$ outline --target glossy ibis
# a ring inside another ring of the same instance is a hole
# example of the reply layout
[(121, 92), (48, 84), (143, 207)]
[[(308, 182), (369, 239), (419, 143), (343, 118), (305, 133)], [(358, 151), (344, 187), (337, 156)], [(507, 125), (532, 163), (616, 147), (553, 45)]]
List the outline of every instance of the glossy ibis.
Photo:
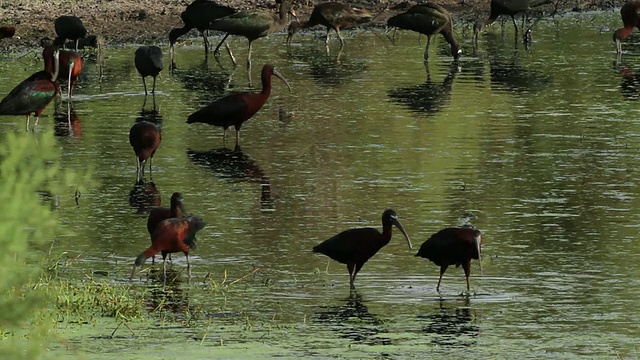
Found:
[[(73, 87), (75, 86), (83, 68), (83, 61), (81, 55), (77, 52), (69, 50), (59, 50), (59, 62), (60, 72), (59, 77), (60, 79), (65, 78), (67, 81), (68, 90), (67, 92), (69, 100), (71, 99)], [(53, 53), (58, 47), (54, 45), (52, 46), (46, 46), (43, 51), (43, 55), (45, 66), (52, 66), (47, 64), (53, 63)]]
[(640, 18), (638, 14), (638, 10), (640, 9), (640, 1), (630, 1), (623, 5), (620, 11), (621, 17), (623, 21), (623, 27), (616, 30), (613, 34), (613, 40), (616, 45), (616, 49), (617, 53), (621, 53), (622, 51), (621, 41), (628, 37), (632, 32), (634, 27), (638, 27), (640, 30)]
[(187, 120), (187, 123), (193, 123), (198, 122), (223, 127), (223, 140), (226, 139), (226, 132), (229, 127), (233, 125), (236, 131), (236, 143), (240, 142), (240, 129), (243, 123), (250, 118), (261, 109), (269, 97), (271, 92), (271, 75), (275, 76), (282, 80), (288, 87), (291, 91), (291, 87), (285, 78), (269, 64), (265, 64), (262, 69), (261, 75), (262, 85), (262, 91), (258, 93), (244, 92), (229, 95), (214, 101), (205, 107), (190, 115)]
[(336, 33), (343, 48), (344, 40), (340, 32), (340, 29), (351, 25), (368, 22), (372, 19), (372, 14), (365, 10), (350, 7), (344, 4), (336, 2), (325, 2), (315, 6), (309, 18), (306, 22), (293, 21), (289, 26), (288, 30), (287, 45), (290, 45), (291, 39), (296, 32), (301, 29), (308, 28), (318, 25), (324, 25), (327, 31), (326, 35), (325, 44), (328, 52), (329, 40), (329, 34), (332, 28)]
[[(180, 28), (173, 28), (169, 33), (170, 50), (172, 64), (175, 52), (174, 45), (178, 38), (195, 28), (203, 35), (206, 56), (208, 54), (210, 46), (207, 35), (211, 21), (220, 18), (236, 13), (235, 9), (227, 6), (221, 5), (209, 0), (196, 0), (186, 7), (186, 9), (180, 15), (183, 22), (184, 26)], [(229, 44), (225, 44), (230, 55), (235, 65), (235, 60), (228, 45)], [(226, 37), (217, 46), (215, 51), (216, 57), (219, 50), (219, 48), (226, 38)]]
[(289, 23), (289, 14), (295, 16), (292, 9), (292, 0), (281, 0), (278, 16), (269, 11), (259, 10), (250, 10), (240, 12), (212, 21), (209, 28), (227, 33), (227, 35), (238, 35), (248, 38), (249, 44), (247, 62), (247, 67), (251, 69), (251, 58), (252, 42), (257, 39), (278, 31), (285, 29)]
[(82, 22), (82, 20), (75, 16), (65, 15), (66, 16), (61, 16), (55, 19), (54, 23), (55, 31), (57, 36), (53, 44), (57, 46), (62, 46), (64, 49), (65, 41), (67, 39), (75, 41), (75, 50), (78, 51), (78, 41), (86, 36), (87, 31)]
[(12, 26), (6, 25), (2, 25), (4, 26), (0, 26), (0, 40), (7, 38), (13, 37), (15, 33), (15, 28)]
[[(147, 221), (147, 229), (153, 241), (153, 234), (159, 223), (166, 219), (173, 218), (182, 218), (185, 213), (182, 196), (178, 191), (172, 194), (170, 201), (170, 208), (159, 206), (151, 208)], [(171, 260), (171, 255), (169, 255), (169, 259)], [(155, 256), (153, 256), (153, 261), (155, 260)]]
[(59, 73), (59, 51), (54, 51), (52, 55), (54, 60), (52, 62), (45, 64), (45, 70), (37, 72), (26, 79), (19, 84), (4, 98), (0, 102), (0, 115), (26, 115), (26, 125), (28, 131), (29, 123), (31, 113), (35, 113), (36, 118), (34, 126), (37, 126), (41, 114), (47, 106), (55, 97), (58, 92), (58, 85), (56, 81)]
[(461, 51), (453, 35), (453, 22), (451, 16), (448, 11), (441, 6), (436, 4), (426, 3), (413, 6), (405, 12), (394, 16), (387, 20), (387, 25), (416, 32), (427, 35), (427, 43), (423, 59), (428, 60), (428, 52), (432, 36), (440, 32), (451, 47), (451, 53), (454, 59), (458, 59), (461, 53)]
[(518, 14), (523, 13), (523, 27), (526, 18), (526, 14), (532, 8), (551, 3), (553, 0), (491, 0), (490, 11), (490, 16), (486, 19), (479, 19), (474, 24), (473, 44), (477, 44), (478, 35), (482, 28), (488, 25), (493, 24), (500, 15), (507, 15), (511, 17), (514, 25), (516, 40), (519, 32), (515, 17)]
[(392, 225), (395, 225), (400, 230), (407, 240), (409, 248), (413, 248), (411, 242), (395, 211), (388, 209), (382, 215), (383, 230), (381, 234), (377, 229), (371, 228), (357, 228), (344, 231), (321, 243), (313, 248), (313, 253), (322, 253), (339, 262), (347, 265), (350, 276), (350, 288), (355, 290), (354, 281), (357, 274), (365, 263), (383, 247), (389, 243), (392, 235)]
[(467, 284), (467, 291), (470, 290), (469, 278), (470, 274), (470, 263), (471, 259), (478, 259), (481, 267), (480, 257), (481, 247), (481, 231), (471, 228), (445, 228), (434, 234), (422, 244), (416, 256), (427, 258), (440, 267), (440, 275), (437, 287), (438, 293), (443, 274), (449, 265), (462, 266), (464, 270)]
[(182, 252), (186, 255), (188, 274), (191, 278), (191, 271), (189, 259), (189, 251), (196, 249), (196, 233), (204, 227), (205, 223), (201, 218), (192, 216), (181, 218), (172, 218), (164, 220), (158, 224), (152, 236), (152, 245), (138, 256), (135, 261), (130, 278), (131, 280), (135, 274), (137, 269), (143, 265), (147, 258), (151, 257), (160, 252), (163, 258), (163, 268), (166, 280), (166, 258), (167, 254), (177, 252)]
[(144, 178), (144, 167), (145, 163), (149, 158), (149, 163), (150, 179), (152, 176), (152, 159), (157, 149), (161, 142), (161, 130), (156, 124), (145, 121), (134, 123), (130, 130), (129, 137), (130, 144), (133, 148), (137, 158), (137, 179), (138, 181)]
[(145, 78), (148, 76), (153, 76), (153, 81), (152, 94), (155, 94), (155, 89), (156, 79), (163, 67), (162, 57), (163, 58), (162, 50), (157, 46), (141, 46), (136, 50), (134, 62), (137, 70), (142, 77), (145, 93), (147, 95), (147, 90)]

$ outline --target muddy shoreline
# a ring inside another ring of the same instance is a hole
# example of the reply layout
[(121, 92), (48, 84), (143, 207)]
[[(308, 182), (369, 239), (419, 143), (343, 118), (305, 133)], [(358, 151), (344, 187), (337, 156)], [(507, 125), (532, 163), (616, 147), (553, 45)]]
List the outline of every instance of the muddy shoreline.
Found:
[[(55, 37), (53, 25), (54, 19), (61, 15), (72, 14), (82, 19), (90, 34), (98, 35), (106, 45), (117, 45), (134, 43), (165, 45), (168, 41), (168, 33), (171, 28), (183, 26), (179, 15), (192, 0), (135, 0), (76, 0), (70, 5), (68, 1), (62, 0), (41, 1), (31, 0), (18, 0), (10, 4), (5, 2), (0, 5), (0, 24), (14, 25), (17, 31), (14, 37), (0, 41), (0, 51), (5, 52), (38, 47), (40, 39), (44, 37)], [(489, 11), (489, 0), (465, 0), (464, 5), (458, 0), (441, 0), (436, 2), (441, 4), (449, 10), (458, 24), (472, 21), (480, 17), (487, 16)], [(369, 26), (384, 26), (387, 18), (400, 11), (393, 8), (404, 9), (413, 4), (413, 1), (390, 0), (361, 0), (344, 2), (356, 7), (366, 8), (375, 14), (380, 13)], [(589, 1), (567, 0), (557, 0), (557, 13), (610, 9), (621, 6), (624, 1), (600, 0)], [(275, 1), (259, 0), (222, 0), (217, 2), (243, 10), (257, 8), (276, 9)], [(305, 0), (294, 0), (294, 8), (299, 18), (306, 19), (314, 6), (313, 2)], [(554, 5), (544, 6), (545, 13), (555, 12)], [(196, 29), (187, 36), (197, 36)]]

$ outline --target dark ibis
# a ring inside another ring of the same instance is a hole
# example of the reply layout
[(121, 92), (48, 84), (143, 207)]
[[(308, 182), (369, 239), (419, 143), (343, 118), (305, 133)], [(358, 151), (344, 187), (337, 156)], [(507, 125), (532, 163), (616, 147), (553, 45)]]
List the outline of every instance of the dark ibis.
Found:
[(288, 29), (287, 45), (289, 45), (292, 37), (298, 30), (312, 27), (317, 25), (321, 25), (325, 26), (327, 31), (326, 36), (325, 43), (328, 52), (330, 30), (334, 29), (340, 41), (342, 48), (344, 45), (344, 40), (340, 32), (340, 29), (351, 25), (369, 22), (372, 18), (372, 14), (366, 10), (354, 8), (338, 2), (325, 2), (315, 6), (309, 18), (306, 22), (292, 21)]
[(156, 78), (163, 69), (163, 63), (162, 59), (163, 57), (162, 50), (157, 46), (141, 46), (136, 50), (134, 62), (137, 70), (142, 77), (145, 93), (146, 96), (148, 94), (145, 79), (148, 75), (153, 77), (152, 95), (155, 93)]
[[(72, 95), (72, 91), (76, 84), (79, 77), (82, 72), (83, 64), (82, 56), (77, 52), (69, 50), (59, 50), (59, 63), (60, 71), (59, 78), (62, 79), (62, 78), (66, 79), (68, 88), (67, 94), (70, 101)], [(58, 47), (54, 45), (52, 46), (46, 46), (43, 51), (43, 56), (46, 68), (47, 63), (53, 63), (53, 53)]]
[(77, 52), (79, 39), (83, 38), (87, 35), (87, 31), (81, 19), (75, 16), (65, 15), (55, 19), (54, 23), (55, 31), (57, 36), (54, 41), (54, 45), (64, 47), (66, 38), (75, 41), (75, 49)]
[(152, 176), (152, 159), (157, 149), (161, 142), (161, 130), (156, 124), (145, 121), (135, 123), (131, 128), (129, 135), (129, 141), (135, 152), (137, 160), (137, 166), (136, 170), (137, 174), (137, 180), (139, 181), (144, 178), (144, 166), (146, 161), (149, 160), (150, 179)]
[(257, 93), (245, 92), (232, 94), (216, 100), (205, 107), (190, 115), (187, 120), (187, 123), (206, 123), (211, 125), (223, 127), (223, 140), (226, 139), (226, 134), (227, 130), (230, 126), (234, 126), (236, 131), (236, 143), (240, 142), (240, 129), (243, 123), (249, 119), (262, 108), (269, 97), (271, 92), (271, 75), (276, 76), (285, 83), (291, 91), (291, 87), (285, 78), (269, 64), (265, 64), (262, 69), (261, 75), (262, 85), (262, 91)]
[(613, 40), (616, 45), (616, 49), (617, 53), (621, 53), (622, 51), (621, 41), (628, 37), (632, 32), (634, 27), (638, 27), (640, 30), (640, 18), (638, 12), (640, 8), (640, 1), (628, 1), (620, 10), (620, 12), (623, 23), (623, 27), (616, 30), (613, 34)]
[[(159, 206), (151, 208), (147, 221), (147, 229), (153, 241), (153, 234), (159, 223), (166, 219), (173, 218), (182, 218), (185, 213), (185, 210), (181, 193), (177, 192), (172, 194), (170, 201), (170, 208)], [(171, 260), (171, 255), (169, 255), (169, 259)], [(155, 260), (155, 256), (153, 256), (153, 260)]]
[(467, 284), (467, 291), (470, 291), (469, 277), (470, 275), (470, 263), (471, 259), (475, 259), (479, 260), (481, 270), (480, 254), (481, 252), (481, 233), (478, 229), (462, 227), (464, 228), (446, 228), (441, 230), (434, 234), (422, 244), (416, 256), (427, 258), (440, 267), (440, 275), (437, 287), (438, 293), (442, 277), (449, 265), (454, 265), (457, 267), (462, 266), (464, 270)]
[(292, 0), (282, 0), (280, 4), (279, 11), (277, 15), (269, 11), (259, 10), (253, 10), (243, 11), (218, 19), (212, 21), (209, 28), (227, 33), (226, 38), (229, 34), (234, 35), (238, 35), (248, 38), (249, 44), (247, 62), (247, 67), (251, 69), (251, 58), (252, 42), (257, 39), (278, 31), (284, 30), (289, 24), (290, 20), (289, 15), (296, 16), (292, 9)]
[(416, 32), (427, 35), (427, 43), (423, 59), (428, 60), (428, 52), (431, 40), (434, 35), (440, 33), (450, 45), (453, 58), (458, 59), (461, 53), (461, 51), (453, 35), (453, 22), (451, 16), (447, 10), (440, 5), (428, 3), (415, 5), (405, 12), (394, 16), (387, 20), (387, 25)]
[(408, 235), (398, 218), (397, 214), (394, 210), (386, 209), (382, 216), (382, 220), (383, 230), (381, 234), (377, 229), (371, 228), (358, 228), (346, 230), (321, 243), (313, 248), (313, 253), (321, 253), (328, 256), (332, 259), (341, 263), (346, 264), (350, 275), (350, 288), (355, 290), (354, 281), (356, 276), (364, 264), (382, 248), (389, 243), (392, 235), (392, 225), (396, 226), (406, 238), (410, 249), (412, 245)]
[(6, 25), (2, 25), (4, 26), (0, 26), (0, 40), (13, 37), (15, 34), (15, 28), (12, 26)]
[(201, 218), (194, 216), (180, 218), (172, 218), (164, 220), (158, 224), (152, 236), (152, 245), (138, 256), (135, 260), (130, 279), (132, 279), (138, 268), (142, 266), (147, 258), (151, 257), (160, 252), (163, 258), (163, 268), (166, 280), (166, 257), (168, 253), (182, 252), (186, 255), (188, 275), (191, 278), (191, 271), (189, 259), (189, 251), (196, 249), (196, 233), (203, 228), (206, 224)]
[(54, 99), (58, 92), (58, 87), (57, 80), (59, 72), (59, 53), (57, 50), (52, 52), (53, 61), (45, 64), (45, 70), (35, 73), (20, 83), (6, 96), (0, 102), (0, 115), (26, 115), (26, 128), (29, 129), (29, 122), (31, 113), (35, 113), (36, 118), (34, 127), (38, 125), (39, 118), (41, 114), (50, 102)]
[(526, 15), (532, 8), (551, 3), (553, 0), (491, 0), (489, 17), (485, 19), (479, 19), (474, 24), (473, 44), (477, 44), (478, 35), (482, 28), (488, 25), (493, 24), (500, 15), (507, 15), (511, 17), (515, 30), (515, 37), (518, 38), (519, 30), (515, 18), (517, 14), (523, 13), (523, 27), (526, 17)]
[[(174, 49), (175, 43), (179, 37), (185, 34), (195, 27), (203, 35), (206, 56), (208, 54), (210, 46), (207, 35), (211, 21), (217, 19), (234, 14), (236, 10), (230, 7), (218, 4), (213, 1), (207, 0), (196, 0), (189, 4), (186, 8), (180, 15), (183, 22), (184, 26), (180, 28), (173, 28), (169, 33), (170, 50), (172, 63), (174, 58), (175, 51)], [(235, 65), (235, 60), (228, 45), (229, 44), (225, 44), (230, 55)], [(224, 41), (224, 38), (215, 49), (215, 54), (217, 54), (221, 45)]]

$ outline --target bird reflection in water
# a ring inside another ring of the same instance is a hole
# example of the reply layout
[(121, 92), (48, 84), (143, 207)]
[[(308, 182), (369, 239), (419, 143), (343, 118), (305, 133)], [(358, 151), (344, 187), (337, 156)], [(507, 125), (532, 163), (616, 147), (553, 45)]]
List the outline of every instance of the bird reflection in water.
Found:
[(184, 314), (188, 312), (190, 305), (190, 300), (187, 293), (184, 292), (181, 286), (182, 282), (181, 277), (179, 272), (172, 268), (168, 268), (166, 272), (166, 283), (165, 281), (162, 269), (158, 267), (149, 268), (147, 276), (150, 286), (149, 290), (150, 296), (146, 297), (147, 301), (146, 304), (149, 310), (154, 311), (161, 311), (170, 312), (176, 314)]
[(452, 85), (456, 75), (460, 70), (458, 64), (454, 62), (450, 64), (449, 72), (441, 83), (433, 81), (431, 75), (429, 68), (429, 63), (425, 61), (425, 68), (427, 75), (427, 81), (422, 84), (403, 87), (397, 87), (388, 91), (389, 98), (393, 101), (406, 106), (413, 112), (424, 113), (432, 115), (443, 109), (451, 100)]
[(237, 144), (233, 150), (225, 147), (219, 148), (209, 151), (200, 151), (188, 150), (187, 155), (190, 160), (199, 165), (207, 167), (213, 170), (214, 175), (232, 182), (242, 182), (255, 183), (260, 185), (260, 190), (261, 209), (266, 212), (274, 209), (274, 201), (271, 195), (271, 188), (270, 179), (259, 165), (253, 158), (242, 151), (241, 146)]
[(362, 59), (356, 59), (345, 56), (344, 57), (342, 47), (336, 55), (330, 55), (315, 47), (303, 47), (294, 49), (288, 49), (288, 54), (290, 59), (302, 62), (309, 65), (305, 68), (317, 84), (321, 86), (337, 87), (353, 81), (362, 76), (368, 69), (367, 63)]
[(634, 101), (640, 100), (640, 72), (636, 71), (634, 72), (630, 67), (624, 67), (618, 70), (620, 74), (621, 78), (621, 84), (620, 89), (625, 100)]
[(146, 109), (147, 104), (147, 100), (148, 96), (145, 95), (142, 107), (138, 117), (136, 117), (136, 122), (140, 122), (145, 121), (153, 123), (160, 126), (162, 125), (162, 116), (157, 109), (155, 94), (152, 94), (152, 109)]
[(358, 343), (363, 343), (369, 345), (387, 345), (391, 343), (391, 339), (380, 336), (387, 331), (383, 327), (384, 323), (375, 315), (370, 313), (361, 296), (354, 291), (352, 291), (344, 304), (337, 306), (332, 306), (324, 307), (316, 313), (316, 321), (326, 326), (339, 333), (342, 338), (350, 339)]
[(72, 103), (68, 101), (66, 110), (61, 111), (60, 106), (56, 106), (56, 109), (54, 115), (54, 132), (55, 136), (63, 137), (70, 136), (80, 137), (82, 134), (82, 128), (80, 119), (77, 114)]
[(465, 298), (464, 303), (460, 306), (453, 304), (446, 304), (447, 300), (439, 299), (439, 307), (433, 314), (417, 316), (418, 320), (426, 323), (421, 330), (426, 333), (432, 336), (433, 343), (450, 348), (464, 348), (476, 344), (476, 339), (479, 335), (480, 330), (478, 325), (474, 323), (475, 313), (470, 307), (469, 298)]
[(161, 195), (153, 181), (145, 182), (144, 179), (141, 179), (135, 183), (129, 194), (129, 203), (131, 207), (135, 209), (138, 214), (141, 214), (149, 212), (150, 208), (154, 206), (160, 206), (161, 202)]

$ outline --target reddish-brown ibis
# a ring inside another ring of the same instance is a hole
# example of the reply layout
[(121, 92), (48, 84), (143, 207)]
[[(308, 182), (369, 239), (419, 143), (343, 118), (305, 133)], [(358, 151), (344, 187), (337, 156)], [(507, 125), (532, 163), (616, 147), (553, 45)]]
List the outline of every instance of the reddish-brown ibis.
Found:
[[(175, 43), (179, 37), (185, 34), (195, 27), (203, 35), (206, 56), (208, 54), (210, 46), (207, 36), (211, 21), (217, 19), (234, 14), (236, 10), (230, 7), (218, 4), (213, 1), (207, 0), (196, 0), (189, 4), (186, 8), (180, 15), (183, 22), (184, 26), (180, 28), (173, 28), (169, 33), (171, 60), (173, 62), (175, 52), (174, 47)], [(234, 59), (228, 44), (225, 44), (230, 55), (235, 64), (235, 59)], [(221, 45), (224, 41), (224, 38), (216, 48), (215, 53), (217, 54)]]
[(137, 70), (142, 77), (145, 93), (147, 95), (147, 90), (145, 78), (152, 75), (153, 79), (152, 94), (155, 94), (156, 78), (163, 69), (163, 57), (162, 50), (157, 46), (141, 46), (136, 50), (134, 62)]
[(395, 211), (390, 209), (386, 209), (382, 216), (382, 222), (383, 230), (381, 234), (377, 229), (371, 228), (358, 228), (346, 230), (321, 243), (313, 248), (313, 253), (321, 253), (328, 256), (332, 259), (341, 263), (346, 264), (350, 275), (350, 288), (355, 290), (354, 281), (357, 274), (365, 263), (383, 247), (388, 244), (392, 236), (392, 225), (395, 225), (402, 233), (405, 237), (410, 248), (412, 248), (411, 242), (407, 233), (399, 220)]
[(416, 256), (427, 258), (440, 267), (440, 275), (437, 287), (438, 293), (442, 277), (449, 265), (454, 265), (457, 267), (461, 265), (464, 269), (468, 292), (470, 289), (469, 279), (470, 273), (470, 263), (471, 259), (478, 259), (481, 267), (480, 257), (481, 249), (481, 231), (471, 228), (445, 228), (434, 234), (422, 244)]
[(634, 27), (638, 27), (640, 30), (640, 17), (638, 11), (640, 8), (640, 1), (628, 1), (620, 10), (620, 12), (623, 23), (623, 27), (616, 30), (613, 34), (613, 40), (616, 45), (616, 49), (617, 53), (621, 53), (622, 51), (621, 41), (628, 37), (632, 32)]
[(158, 224), (152, 236), (152, 245), (136, 258), (130, 278), (131, 280), (135, 274), (137, 269), (143, 265), (147, 258), (154, 256), (158, 252), (162, 253), (164, 274), (166, 279), (166, 258), (167, 254), (177, 252), (182, 252), (186, 255), (188, 274), (190, 278), (191, 272), (189, 258), (189, 251), (196, 249), (196, 233), (203, 228), (206, 224), (201, 218), (192, 216), (181, 218), (172, 218), (164, 220)]
[(262, 91), (257, 93), (245, 92), (232, 94), (216, 100), (205, 107), (190, 115), (187, 120), (187, 123), (194, 123), (198, 122), (223, 127), (223, 139), (226, 139), (226, 132), (229, 127), (234, 126), (236, 131), (236, 143), (240, 142), (240, 129), (243, 123), (249, 119), (261, 109), (269, 97), (271, 92), (271, 75), (276, 76), (286, 84), (291, 91), (291, 87), (285, 78), (269, 64), (265, 64), (262, 69), (261, 75), (262, 85)]
[(83, 38), (87, 35), (87, 30), (83, 24), (82, 20), (75, 16), (65, 15), (66, 16), (61, 16), (55, 19), (54, 23), (55, 31), (57, 36), (53, 44), (64, 48), (65, 40), (68, 39), (75, 41), (75, 50), (78, 51), (78, 43), (79, 39)]
[(553, 0), (491, 0), (489, 17), (485, 19), (479, 19), (474, 24), (474, 30), (473, 41), (476, 45), (479, 32), (486, 26), (494, 23), (497, 18), (502, 15), (507, 15), (511, 17), (514, 25), (516, 40), (519, 32), (515, 17), (518, 14), (523, 13), (523, 27), (526, 17), (526, 15), (532, 8), (551, 3)]
[(19, 84), (6, 96), (0, 102), (0, 115), (26, 115), (26, 123), (27, 131), (29, 128), (29, 122), (31, 113), (35, 113), (36, 118), (34, 127), (38, 125), (39, 118), (41, 114), (50, 102), (54, 99), (58, 92), (58, 85), (56, 81), (59, 73), (59, 53), (57, 50), (52, 53), (53, 61), (45, 64), (45, 70), (37, 72), (26, 79)]
[(431, 40), (434, 35), (440, 33), (450, 45), (453, 58), (458, 59), (461, 53), (461, 51), (453, 35), (453, 22), (451, 16), (447, 10), (440, 5), (428, 3), (415, 5), (405, 12), (394, 16), (387, 20), (387, 25), (416, 32), (427, 35), (427, 43), (423, 59), (428, 60), (428, 52)]
[(7, 38), (13, 37), (15, 34), (15, 28), (12, 26), (6, 25), (2, 25), (4, 26), (0, 26), (0, 40)]
[(283, 30), (289, 25), (290, 20), (289, 15), (295, 15), (292, 9), (292, 0), (282, 0), (280, 4), (279, 13), (276, 15), (269, 11), (259, 10), (250, 10), (240, 12), (212, 21), (209, 28), (215, 30), (221, 31), (233, 35), (239, 35), (247, 38), (249, 42), (247, 66), (250, 70), (251, 66), (251, 58), (252, 42), (257, 39), (278, 31)]
[(312, 27), (317, 25), (321, 25), (325, 26), (327, 31), (326, 35), (325, 44), (328, 50), (329, 42), (329, 34), (332, 29), (336, 32), (342, 47), (344, 46), (344, 40), (340, 32), (340, 29), (351, 25), (369, 22), (372, 18), (372, 14), (366, 10), (354, 8), (338, 2), (325, 2), (315, 6), (309, 18), (306, 22), (293, 21), (289, 26), (288, 30), (287, 45), (289, 45), (292, 37), (298, 30)]
[(145, 121), (134, 123), (130, 130), (129, 137), (130, 143), (136, 155), (137, 161), (137, 167), (136, 169), (138, 181), (144, 178), (144, 166), (146, 161), (149, 160), (150, 179), (152, 176), (152, 159), (157, 149), (161, 142), (161, 130), (156, 124)]
[[(69, 50), (58, 50), (59, 54), (60, 72), (59, 77), (60, 79), (64, 78), (67, 82), (68, 89), (67, 94), (70, 101), (72, 95), (72, 91), (75, 86), (83, 68), (83, 61), (81, 55), (77, 52)], [(57, 50), (57, 46), (46, 46), (43, 51), (43, 56), (45, 64), (45, 68), (49, 64), (53, 62), (53, 52)]]
[[(182, 196), (178, 191), (172, 194), (170, 201), (170, 208), (159, 206), (151, 208), (147, 221), (147, 229), (153, 241), (153, 234), (155, 230), (162, 221), (171, 218), (182, 218), (185, 213)], [(171, 255), (169, 255), (169, 259), (171, 260)], [(156, 259), (154, 255), (153, 260)]]

